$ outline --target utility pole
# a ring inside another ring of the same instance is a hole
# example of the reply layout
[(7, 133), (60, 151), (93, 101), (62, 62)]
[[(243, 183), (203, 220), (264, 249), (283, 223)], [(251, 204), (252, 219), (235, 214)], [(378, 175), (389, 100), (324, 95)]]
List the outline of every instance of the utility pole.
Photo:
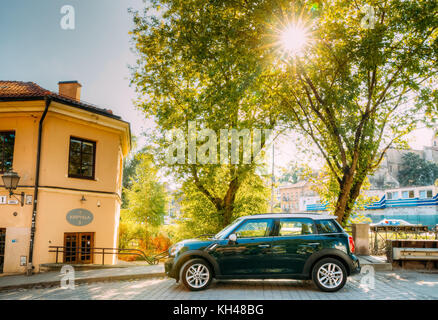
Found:
[(272, 167), (271, 184), (271, 213), (273, 212), (274, 200), (274, 185), (275, 181), (274, 168), (274, 150), (275, 150), (274, 146), (275, 140), (273, 140), (272, 143)]

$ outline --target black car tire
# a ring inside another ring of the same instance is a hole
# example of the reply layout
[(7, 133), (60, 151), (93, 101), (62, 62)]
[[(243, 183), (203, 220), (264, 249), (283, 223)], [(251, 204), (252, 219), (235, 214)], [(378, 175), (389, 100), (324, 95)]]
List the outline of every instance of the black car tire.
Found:
[(317, 262), (314, 266), (312, 270), (312, 279), (316, 286), (321, 290), (327, 292), (334, 292), (339, 290), (345, 285), (347, 278), (347, 272), (345, 267), (343, 263), (336, 259), (332, 258), (323, 258)]
[(201, 259), (193, 259), (188, 261), (182, 266), (181, 271), (180, 278), (185, 287), (192, 291), (198, 291), (206, 289), (210, 284), (213, 278), (213, 274), (211, 269), (209, 265), (205, 260)]

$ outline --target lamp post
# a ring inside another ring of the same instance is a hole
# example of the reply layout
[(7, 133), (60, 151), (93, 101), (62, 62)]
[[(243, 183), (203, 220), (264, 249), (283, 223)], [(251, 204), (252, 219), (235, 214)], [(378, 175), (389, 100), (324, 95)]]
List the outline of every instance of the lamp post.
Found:
[(21, 192), (21, 194), (17, 194), (12, 191), (16, 190), (20, 179), (20, 176), (15, 172), (10, 171), (12, 172), (7, 172), (2, 175), (2, 178), (4, 186), (9, 192), (9, 196), (21, 195), (21, 200), (17, 198), (17, 199), (21, 204), (22, 207), (24, 204), (24, 192)]

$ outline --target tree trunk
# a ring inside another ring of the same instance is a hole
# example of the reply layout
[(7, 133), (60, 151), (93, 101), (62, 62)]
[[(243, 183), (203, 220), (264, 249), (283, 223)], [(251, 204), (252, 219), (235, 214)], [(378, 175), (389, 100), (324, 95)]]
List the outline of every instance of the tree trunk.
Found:
[(229, 187), (225, 196), (223, 200), (224, 207), (223, 218), (223, 227), (225, 227), (231, 223), (232, 216), (234, 208), (234, 204), (237, 192), (240, 186), (240, 184), (238, 178), (234, 178), (230, 183)]
[(341, 224), (344, 219), (345, 212), (350, 196), (350, 191), (353, 185), (354, 176), (355, 175), (350, 172), (352, 170), (348, 169), (344, 170), (344, 174), (341, 182), (339, 188), (340, 186), (340, 193), (337, 200), (334, 213), (337, 218), (337, 221)]

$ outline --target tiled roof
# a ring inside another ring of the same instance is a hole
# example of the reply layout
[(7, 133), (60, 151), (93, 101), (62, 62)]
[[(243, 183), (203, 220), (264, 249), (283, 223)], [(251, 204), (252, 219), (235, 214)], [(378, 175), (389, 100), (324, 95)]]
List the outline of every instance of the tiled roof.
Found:
[(17, 97), (15, 98), (22, 97), (43, 97), (52, 93), (48, 90), (47, 90), (32, 82), (8, 81), (0, 81), (0, 97)]
[(107, 109), (101, 108), (87, 102), (74, 100), (74, 99), (52, 92), (41, 87), (33, 82), (11, 81), (0, 81), (0, 101), (17, 100), (24, 100), (43, 99), (46, 97), (50, 97), (54, 100), (83, 109), (117, 119), (121, 119), (119, 116), (113, 115), (112, 111)]
[(305, 186), (310, 182), (303, 180), (300, 181), (294, 184), (289, 184), (278, 187), (281, 189), (292, 188), (300, 188)]

